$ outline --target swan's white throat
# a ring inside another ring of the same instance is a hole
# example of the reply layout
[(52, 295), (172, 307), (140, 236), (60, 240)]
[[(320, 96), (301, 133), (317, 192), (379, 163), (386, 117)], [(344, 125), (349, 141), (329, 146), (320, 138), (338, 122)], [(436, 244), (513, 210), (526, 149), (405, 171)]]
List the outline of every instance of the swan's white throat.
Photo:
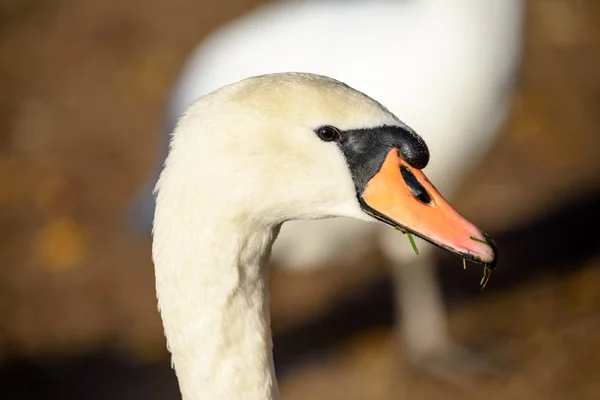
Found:
[(165, 332), (184, 399), (278, 399), (272, 356), (272, 344), (270, 328), (266, 262), (275, 233), (273, 227), (235, 221), (220, 220), (218, 224), (204, 225), (201, 230), (180, 226), (182, 238), (177, 249), (173, 248), (172, 260), (165, 264), (158, 263), (156, 268), (157, 288)]

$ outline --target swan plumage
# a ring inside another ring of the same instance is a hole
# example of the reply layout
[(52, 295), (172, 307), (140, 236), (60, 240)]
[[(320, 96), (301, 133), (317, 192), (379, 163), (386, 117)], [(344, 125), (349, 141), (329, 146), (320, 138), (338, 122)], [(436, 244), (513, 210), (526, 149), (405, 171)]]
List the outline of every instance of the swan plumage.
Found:
[(203, 399), (277, 399), (278, 393), (272, 357), (267, 281), (270, 250), (282, 224), (289, 220), (346, 217), (385, 224), (410, 232), (473, 261), (493, 265), (496, 258), (495, 246), (489, 237), (457, 213), (444, 199), (422, 172), (429, 159), (427, 146), (419, 135), (378, 102), (340, 82), (324, 76), (302, 73), (280, 73), (248, 78), (205, 95), (191, 105), (178, 122), (171, 139), (169, 153), (158, 181), (152, 245), (158, 303), (173, 364), (184, 400)]
[[(319, 1), (291, 1), (270, 3), (224, 25), (202, 42), (189, 57), (168, 102), (167, 123), (169, 132), (183, 110), (197, 98), (224, 84), (253, 75), (294, 70), (313, 72), (334, 76), (378, 99), (422, 134), (434, 156), (426, 171), (446, 196), (453, 198), (463, 182), (465, 175), (483, 159), (491, 147), (508, 112), (510, 93), (520, 59), (524, 1), (520, 0), (491, 0)], [(405, 339), (411, 356), (418, 358), (447, 350), (449, 343), (442, 300), (436, 284), (430, 245), (416, 239), (421, 255), (416, 259), (408, 243), (398, 246), (396, 235), (383, 227), (345, 218), (323, 220), (293, 221), (284, 225), (273, 249), (273, 259), (280, 267), (307, 268), (334, 262), (352, 262), (369, 249), (373, 238), (394, 266)], [(152, 221), (154, 202), (149, 187), (135, 205), (139, 222), (148, 230)], [(162, 134), (163, 152), (167, 149), (167, 134)]]

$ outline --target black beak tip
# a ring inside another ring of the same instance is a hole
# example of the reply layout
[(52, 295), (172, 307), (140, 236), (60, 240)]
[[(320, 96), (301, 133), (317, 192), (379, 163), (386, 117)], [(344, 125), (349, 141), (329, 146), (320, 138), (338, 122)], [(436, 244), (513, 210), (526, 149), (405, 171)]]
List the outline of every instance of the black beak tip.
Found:
[(486, 239), (486, 243), (492, 248), (494, 255), (494, 256), (493, 260), (489, 263), (488, 262), (488, 266), (491, 270), (495, 269), (498, 262), (498, 253), (497, 246), (495, 242), (491, 236), (484, 232), (483, 234)]

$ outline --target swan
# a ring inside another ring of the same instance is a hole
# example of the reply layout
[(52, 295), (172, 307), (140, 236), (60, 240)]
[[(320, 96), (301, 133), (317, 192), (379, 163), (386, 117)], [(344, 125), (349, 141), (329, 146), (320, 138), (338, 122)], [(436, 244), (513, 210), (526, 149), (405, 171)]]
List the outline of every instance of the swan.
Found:
[[(428, 166), (428, 174), (449, 199), (455, 196), (469, 171), (476, 167), (492, 146), (508, 111), (510, 93), (520, 59), (524, 1), (520, 0), (382, 0), (345, 2), (333, 0), (305, 1), (278, 1), (261, 7), (223, 26), (199, 44), (186, 63), (168, 101), (166, 127), (160, 137), (163, 142), (159, 166), (166, 156), (167, 138), (180, 114), (197, 98), (227, 83), (260, 74), (298, 70), (334, 76), (380, 100), (424, 135), (430, 149), (436, 156)], [(272, 253), (272, 260), (277, 266), (300, 269), (311, 268), (332, 263), (345, 264), (360, 258), (371, 247), (372, 237), (393, 268), (397, 297), (398, 331), (410, 360), (427, 368), (457, 370), (459, 365), (467, 370), (480, 367), (480, 361), (452, 341), (448, 332), (444, 305), (436, 280), (432, 246), (417, 239), (418, 257), (407, 243), (398, 246), (396, 234), (383, 227), (345, 218), (333, 218), (324, 220), (292, 221), (284, 226)], [(159, 168), (134, 205), (134, 212), (138, 228), (149, 232), (154, 211), (154, 199), (150, 193), (158, 174)]]
[(422, 172), (429, 160), (429, 150), (421, 137), (378, 102), (341, 82), (325, 76), (306, 73), (277, 73), (248, 78), (223, 87), (202, 97), (192, 104), (179, 120), (171, 138), (169, 152), (157, 183), (152, 248), (158, 305), (168, 346), (183, 399), (253, 400), (278, 399), (278, 388), (273, 364), (267, 279), (270, 250), (281, 225), (290, 220), (346, 217), (371, 222), (379, 222), (413, 234), (469, 260), (493, 267), (496, 261), (495, 245), (489, 237), (454, 210)]

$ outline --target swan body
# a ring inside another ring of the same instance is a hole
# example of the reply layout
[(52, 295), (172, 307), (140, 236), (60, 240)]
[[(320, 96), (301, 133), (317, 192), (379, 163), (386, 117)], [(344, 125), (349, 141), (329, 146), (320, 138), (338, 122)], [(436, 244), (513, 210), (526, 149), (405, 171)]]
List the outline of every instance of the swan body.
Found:
[(169, 153), (158, 181), (152, 245), (158, 303), (173, 364), (184, 400), (205, 399), (271, 400), (279, 398), (273, 363), (267, 282), (267, 265), (272, 244), (282, 224), (289, 220), (347, 217), (369, 222), (380, 222), (410, 232), (473, 261), (494, 265), (496, 256), (492, 241), (477, 228), (453, 210), (421, 171), (429, 161), (429, 152), (421, 137), (378, 102), (340, 82), (323, 76), (303, 73), (283, 73), (253, 77), (224, 87), (202, 97), (191, 105), (180, 120), (172, 136)]
[[(433, 156), (426, 171), (443, 193), (450, 199), (456, 194), (466, 174), (480, 162), (491, 147), (508, 110), (510, 92), (520, 58), (523, 9), (523, 0), (493, 0), (319, 1), (292, 1), (270, 3), (222, 27), (200, 44), (190, 57), (171, 95), (167, 118), (168, 131), (172, 129), (181, 113), (197, 98), (227, 83), (260, 74), (289, 71), (305, 71), (334, 76), (379, 100), (423, 135)], [(416, 257), (407, 241), (399, 244), (397, 234), (384, 226), (348, 218), (333, 218), (318, 220), (295, 220), (284, 225), (273, 248), (272, 259), (279, 266), (290, 268), (309, 268), (334, 262), (350, 263), (367, 251), (374, 237), (384, 255), (395, 268), (399, 311), (409, 357), (419, 359), (447, 351), (451, 344), (447, 331), (444, 308), (436, 281), (430, 245), (416, 238), (420, 254)], [(148, 230), (154, 213), (154, 202), (149, 186), (136, 204), (139, 221)], [(162, 135), (164, 152), (167, 148), (167, 135)]]

